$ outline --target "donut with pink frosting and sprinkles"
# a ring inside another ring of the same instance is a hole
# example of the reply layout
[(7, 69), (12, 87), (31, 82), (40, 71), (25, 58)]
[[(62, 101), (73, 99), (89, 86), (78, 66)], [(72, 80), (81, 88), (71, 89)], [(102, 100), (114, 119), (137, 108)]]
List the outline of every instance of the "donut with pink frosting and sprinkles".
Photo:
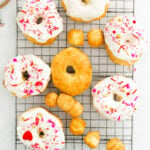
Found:
[(140, 27), (139, 23), (135, 17), (127, 16), (117, 16), (109, 21), (106, 25), (105, 29), (104, 30), (105, 41), (106, 49), (112, 61), (118, 64), (125, 65), (129, 66), (132, 65), (140, 59), (146, 46), (145, 38), (143, 29)]
[(51, 70), (49, 66), (42, 61), (39, 57), (29, 54), (28, 55), (18, 56), (11, 59), (8, 63), (5, 68), (4, 77), (3, 83), (5, 88), (9, 91), (15, 96), (25, 98), (30, 96), (37, 95), (44, 91), (46, 88), (50, 79)]
[(28, 40), (30, 40), (32, 43), (42, 45), (48, 45), (54, 42), (57, 36), (62, 32), (63, 28), (63, 21), (56, 9), (55, 3), (51, 0), (26, 0), (24, 4), (22, 9), (20, 11), (17, 16), (17, 22), (20, 29)]
[(123, 120), (130, 118), (137, 109), (138, 106), (140, 101), (139, 96), (139, 91), (134, 81), (125, 77), (121, 76), (113, 76), (105, 79), (96, 84), (92, 90), (93, 100), (93, 104), (97, 111), (106, 118), (109, 119), (118, 121)]
[(17, 131), (18, 136), (21, 142), (29, 148), (33, 150), (58, 150), (62, 149), (65, 144), (65, 138), (63, 130), (63, 126), (61, 120), (56, 116), (55, 116), (49, 112), (45, 109), (41, 107), (36, 107), (25, 112), (20, 116), (18, 120)]

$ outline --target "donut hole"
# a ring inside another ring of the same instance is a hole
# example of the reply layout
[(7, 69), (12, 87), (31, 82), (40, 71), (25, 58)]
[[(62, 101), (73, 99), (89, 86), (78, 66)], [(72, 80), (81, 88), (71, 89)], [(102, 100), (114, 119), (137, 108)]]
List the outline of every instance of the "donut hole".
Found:
[(23, 72), (22, 73), (22, 77), (24, 81), (25, 79), (25, 81), (29, 79), (30, 77), (29, 73), (27, 72), (29, 71), (25, 71)]
[(43, 18), (42, 17), (38, 17), (36, 21), (37, 24), (41, 24), (43, 20)]
[(122, 99), (123, 98), (119, 95), (115, 93), (113, 96), (114, 101), (116, 102), (120, 102)]
[(71, 74), (75, 74), (75, 69), (71, 66), (67, 66), (66, 71), (67, 73)]
[(45, 133), (43, 131), (39, 131), (39, 137), (42, 138), (44, 137)]

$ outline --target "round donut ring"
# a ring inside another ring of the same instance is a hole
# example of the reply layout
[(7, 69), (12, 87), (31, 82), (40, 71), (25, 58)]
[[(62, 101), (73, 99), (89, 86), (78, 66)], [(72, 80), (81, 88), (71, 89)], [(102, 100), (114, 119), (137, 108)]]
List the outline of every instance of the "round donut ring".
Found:
[(89, 87), (92, 79), (92, 69), (88, 56), (79, 49), (71, 47), (65, 49), (60, 52), (53, 58), (52, 63), (52, 79), (55, 86), (63, 92), (68, 94), (72, 96), (78, 95), (80, 94)]
[(114, 120), (118, 121), (127, 119), (132, 116), (132, 115), (136, 110), (138, 106), (140, 101), (139, 98), (139, 92), (135, 83), (133, 80), (126, 78), (122, 76), (112, 76), (101, 81), (95, 85), (92, 91), (93, 99), (93, 104), (97, 111), (101, 114), (108, 119)]

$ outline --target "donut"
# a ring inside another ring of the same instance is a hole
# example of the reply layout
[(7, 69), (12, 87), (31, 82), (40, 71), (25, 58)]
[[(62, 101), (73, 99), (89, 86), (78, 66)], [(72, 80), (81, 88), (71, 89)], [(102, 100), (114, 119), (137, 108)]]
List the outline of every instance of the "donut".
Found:
[(104, 42), (104, 38), (103, 31), (100, 29), (92, 29), (88, 32), (87, 36), (89, 45), (92, 47), (97, 47), (101, 46)]
[(107, 142), (106, 149), (107, 150), (117, 150), (115, 149), (120, 150), (125, 150), (125, 147), (123, 143), (117, 138), (113, 138), (111, 139)]
[(71, 29), (68, 33), (67, 35), (68, 43), (75, 46), (82, 46), (84, 43), (84, 34), (82, 30), (76, 29)]
[(56, 9), (55, 3), (51, 0), (26, 0), (20, 12), (18, 13), (17, 18), (17, 22), (20, 29), (28, 40), (35, 44), (42, 45), (48, 45), (54, 42), (57, 36), (62, 32), (63, 28), (63, 21), (61, 17), (59, 15)]
[(108, 54), (112, 61), (118, 64), (123, 65), (129, 66), (132, 65), (140, 59), (142, 55), (145, 48), (146, 44), (144, 36), (144, 33), (135, 17), (127, 16), (117, 16), (109, 21), (106, 25), (105, 29), (104, 30), (105, 43)]
[(51, 70), (49, 66), (46, 64), (39, 58), (38, 57), (31, 54), (27, 54), (29, 55), (24, 55), (22, 56), (20, 55), (13, 58), (9, 61), (5, 68), (4, 77), (3, 83), (5, 88), (9, 91), (15, 96), (25, 98), (30, 96), (37, 95), (44, 91), (46, 88), (50, 79)]
[(88, 22), (101, 19), (106, 16), (107, 10), (109, 6), (109, 0), (60, 0), (62, 1), (62, 5), (66, 11), (68, 16), (69, 16), (75, 21), (80, 21), (80, 22), (82, 21), (86, 23), (88, 23)]
[(52, 63), (52, 79), (55, 86), (63, 92), (69, 95), (73, 96), (81, 94), (81, 93), (89, 87), (92, 79), (92, 69), (88, 56), (79, 49), (71, 47), (65, 49), (60, 52), (53, 58)]
[(79, 118), (73, 118), (71, 121), (69, 126), (70, 130), (70, 131), (72, 134), (77, 136), (78, 135), (82, 135), (84, 133), (86, 125), (86, 123), (83, 119)]
[(17, 131), (18, 136), (20, 140), (24, 145), (33, 150), (58, 150), (62, 149), (65, 144), (65, 139), (64, 135), (62, 121), (61, 123), (60, 119), (49, 112), (45, 109), (41, 107), (38, 107), (28, 110), (22, 114), (21, 115), (18, 120)]
[(100, 142), (100, 133), (97, 131), (90, 131), (92, 132), (88, 132), (88, 134), (84, 137), (84, 141), (89, 147), (89, 148), (93, 149), (94, 147), (94, 149), (98, 147)]
[(6, 5), (11, 1), (9, 0), (0, 0), (0, 8), (4, 7)]
[(102, 115), (108, 119), (114, 120), (118, 121), (127, 119), (132, 116), (135, 111), (136, 111), (139, 104), (139, 92), (137, 88), (137, 86), (134, 81), (125, 77), (116, 75), (116, 76), (109, 77), (103, 80), (96, 84), (92, 90), (93, 100), (93, 104), (97, 111)]

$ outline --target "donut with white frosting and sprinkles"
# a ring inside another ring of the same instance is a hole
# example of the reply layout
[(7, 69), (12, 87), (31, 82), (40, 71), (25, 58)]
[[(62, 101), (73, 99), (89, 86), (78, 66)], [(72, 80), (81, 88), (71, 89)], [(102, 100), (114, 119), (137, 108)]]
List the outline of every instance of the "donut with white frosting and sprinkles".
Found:
[(106, 49), (112, 61), (118, 64), (129, 66), (132, 65), (140, 59), (146, 47), (146, 43), (145, 36), (144, 32), (136, 18), (132, 16), (117, 16), (109, 21), (106, 25), (105, 30), (104, 28), (104, 33)]
[(103, 116), (108, 119), (119, 121), (124, 120), (130, 118), (137, 109), (140, 103), (139, 95), (139, 91), (134, 81), (125, 77), (121, 76), (111, 76), (113, 77), (109, 77), (97, 83), (92, 90), (93, 100), (93, 104), (97, 111)]
[(62, 5), (66, 11), (67, 15), (71, 17), (71, 19), (73, 19), (75, 21), (83, 22), (87, 22), (87, 23), (95, 20), (99, 20), (106, 16), (107, 11), (109, 6), (109, 0), (60, 0), (62, 1)]
[(50, 79), (51, 71), (50, 67), (42, 60), (38, 57), (31, 54), (27, 54), (29, 55), (18, 56), (11, 59), (8, 63), (5, 68), (4, 77), (3, 83), (5, 88), (9, 91), (14, 95), (18, 97), (25, 98), (30, 96), (37, 95), (44, 91), (47, 87), (48, 83)]
[(65, 138), (63, 130), (63, 126), (61, 120), (56, 116), (55, 116), (49, 112), (45, 109), (41, 107), (36, 107), (25, 112), (20, 116), (18, 120), (17, 131), (18, 136), (21, 142), (29, 148), (35, 150), (59, 150), (63, 148), (65, 144)]
[(17, 16), (17, 22), (20, 29), (28, 40), (30, 40), (32, 43), (40, 45), (48, 45), (54, 42), (56, 38), (63, 30), (63, 20), (60, 16), (56, 9), (55, 3), (51, 0), (26, 0), (24, 4), (22, 9), (20, 11)]

